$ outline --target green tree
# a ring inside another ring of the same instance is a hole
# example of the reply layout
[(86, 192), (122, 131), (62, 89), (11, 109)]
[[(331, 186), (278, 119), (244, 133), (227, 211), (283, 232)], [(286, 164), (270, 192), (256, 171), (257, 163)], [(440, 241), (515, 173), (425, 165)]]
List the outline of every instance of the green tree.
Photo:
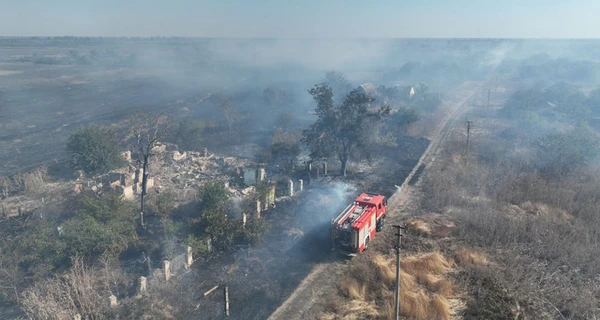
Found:
[(120, 155), (120, 151), (116, 137), (115, 132), (108, 128), (100, 126), (89, 126), (91, 127), (80, 128), (67, 139), (67, 151), (75, 168), (83, 170), (88, 173), (103, 173), (119, 167), (123, 164), (123, 160)]
[(341, 104), (335, 104), (333, 98), (333, 90), (328, 84), (322, 83), (308, 90), (317, 104), (315, 111), (318, 117), (317, 121), (303, 132), (303, 141), (309, 148), (311, 152), (311, 158), (327, 158), (335, 154), (341, 164), (341, 174), (346, 176), (346, 165), (352, 154), (357, 153), (368, 157), (373, 138), (372, 133), (373, 127), (383, 118), (388, 115), (390, 111), (389, 107), (381, 107), (377, 112), (369, 111), (368, 106), (374, 99), (357, 90), (353, 90), (348, 93)]

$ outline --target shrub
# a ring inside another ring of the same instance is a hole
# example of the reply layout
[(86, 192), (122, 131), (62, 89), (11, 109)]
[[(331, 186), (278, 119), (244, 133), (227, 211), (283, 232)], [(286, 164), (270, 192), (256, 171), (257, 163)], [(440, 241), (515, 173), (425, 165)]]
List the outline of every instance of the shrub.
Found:
[(85, 256), (99, 256), (106, 252), (113, 255), (118, 255), (132, 244), (136, 239), (135, 216), (136, 211), (133, 203), (123, 199), (114, 194), (106, 194), (101, 197), (91, 196), (83, 196), (79, 201), (79, 213), (64, 223), (64, 235), (61, 237), (67, 246), (69, 253), (73, 255), (77, 254)]
[(80, 128), (73, 134), (69, 138), (67, 142), (67, 151), (75, 168), (83, 170), (87, 173), (102, 173), (120, 167), (124, 162), (120, 155), (120, 151), (114, 131), (108, 128), (100, 126), (91, 126), (84, 128)]
[(210, 210), (215, 209), (220, 210), (224, 210), (229, 207), (231, 203), (230, 196), (223, 183), (219, 182), (210, 182), (202, 187), (199, 192), (199, 196), (201, 203), (201, 208), (205, 210)]

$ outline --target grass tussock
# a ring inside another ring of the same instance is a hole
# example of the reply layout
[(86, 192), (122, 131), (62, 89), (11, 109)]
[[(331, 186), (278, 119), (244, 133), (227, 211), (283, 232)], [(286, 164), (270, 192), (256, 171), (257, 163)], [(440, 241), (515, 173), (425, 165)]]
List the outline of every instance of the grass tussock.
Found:
[(360, 300), (353, 300), (344, 305), (344, 316), (340, 319), (347, 320), (355, 320), (370, 319), (374, 319), (378, 318), (380, 314), (378, 309), (374, 302), (368, 302)]
[(434, 295), (430, 301), (429, 310), (429, 319), (442, 320), (450, 320), (451, 316), (451, 310), (449, 302), (444, 296), (438, 295)]
[(354, 278), (350, 276), (346, 276), (341, 279), (339, 283), (339, 288), (343, 295), (349, 298), (356, 300), (366, 300), (366, 284), (360, 283)]
[(488, 264), (488, 261), (486, 257), (483, 253), (473, 249), (458, 249), (455, 254), (455, 258), (458, 263), (464, 265), (475, 265), (482, 266)]
[(409, 229), (419, 236), (430, 236), (432, 231), (431, 230), (427, 223), (422, 220), (418, 219), (411, 220), (408, 224)]
[(400, 296), (400, 313), (405, 316), (410, 318), (414, 318), (419, 320), (423, 320), (430, 319), (428, 309), (430, 302), (430, 298), (423, 290), (413, 291), (402, 290)]
[(420, 279), (427, 289), (432, 292), (442, 295), (446, 297), (452, 296), (454, 293), (454, 289), (453, 285), (450, 281), (443, 277), (430, 274), (426, 274), (422, 279)]
[(371, 263), (375, 269), (379, 279), (386, 285), (392, 285), (395, 281), (396, 276), (395, 273), (395, 269), (392, 263), (387, 259), (384, 256), (376, 254), (371, 261)]
[(432, 252), (420, 256), (408, 257), (401, 261), (401, 268), (408, 273), (413, 275), (418, 278), (423, 276), (427, 274), (440, 275), (446, 274), (452, 270), (451, 264), (438, 252)]
[[(326, 307), (327, 312), (321, 314), (319, 318), (324, 320), (335, 319), (393, 319), (394, 311), (395, 271), (395, 260), (379, 254), (367, 256), (362, 256), (353, 261), (348, 273), (340, 281), (338, 285), (339, 293), (344, 299), (335, 302)], [(420, 320), (445, 320), (450, 318), (451, 311), (446, 297), (453, 295), (454, 291), (452, 283), (442, 275), (452, 270), (452, 265), (438, 251), (418, 256), (405, 258), (402, 262), (400, 285), (401, 291), (400, 297), (401, 313), (404, 317)]]
[(573, 218), (568, 212), (559, 208), (554, 207), (544, 203), (537, 202), (526, 201), (519, 206), (521, 208), (526, 212), (530, 214), (539, 215), (553, 219), (556, 219), (564, 222), (571, 221)]

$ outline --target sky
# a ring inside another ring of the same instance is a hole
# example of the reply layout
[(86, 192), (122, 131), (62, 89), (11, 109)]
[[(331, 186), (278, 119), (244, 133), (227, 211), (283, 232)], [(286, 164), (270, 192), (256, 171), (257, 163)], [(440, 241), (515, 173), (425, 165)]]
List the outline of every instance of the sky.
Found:
[(0, 0), (0, 36), (138, 36), (142, 37), (159, 36), (255, 38), (502, 38), (600, 38), (600, 0), (363, 0), (173, 0), (167, 1), (139, 0)]

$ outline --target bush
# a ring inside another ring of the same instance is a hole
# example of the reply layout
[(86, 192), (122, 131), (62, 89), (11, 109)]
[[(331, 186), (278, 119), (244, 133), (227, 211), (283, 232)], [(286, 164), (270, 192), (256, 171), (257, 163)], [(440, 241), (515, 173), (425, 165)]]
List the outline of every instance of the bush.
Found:
[(114, 131), (108, 128), (100, 126), (92, 126), (84, 128), (79, 128), (74, 134), (70, 136), (67, 142), (67, 151), (75, 168), (83, 170), (87, 173), (93, 174), (106, 172), (121, 166), (124, 162), (120, 155), (120, 151)]
[(228, 191), (225, 188), (224, 184), (220, 182), (212, 182), (203, 186), (200, 190), (198, 195), (201, 200), (201, 209), (210, 209), (225, 210), (230, 206), (231, 202)]
[(204, 225), (204, 229), (207, 235), (212, 239), (213, 245), (216, 249), (227, 250), (231, 249), (236, 239), (241, 233), (241, 222), (229, 219), (224, 211), (217, 208), (204, 210), (202, 213), (202, 224)]
[(135, 216), (136, 211), (133, 203), (125, 200), (114, 194), (106, 194), (102, 197), (88, 196), (84, 196), (79, 202), (79, 211), (77, 215), (66, 222), (64, 226), (64, 234), (61, 239), (67, 244), (68, 252), (72, 255), (78, 254), (85, 256), (99, 256), (105, 252), (112, 255), (117, 256), (123, 251), (129, 247), (132, 242), (136, 239)]

